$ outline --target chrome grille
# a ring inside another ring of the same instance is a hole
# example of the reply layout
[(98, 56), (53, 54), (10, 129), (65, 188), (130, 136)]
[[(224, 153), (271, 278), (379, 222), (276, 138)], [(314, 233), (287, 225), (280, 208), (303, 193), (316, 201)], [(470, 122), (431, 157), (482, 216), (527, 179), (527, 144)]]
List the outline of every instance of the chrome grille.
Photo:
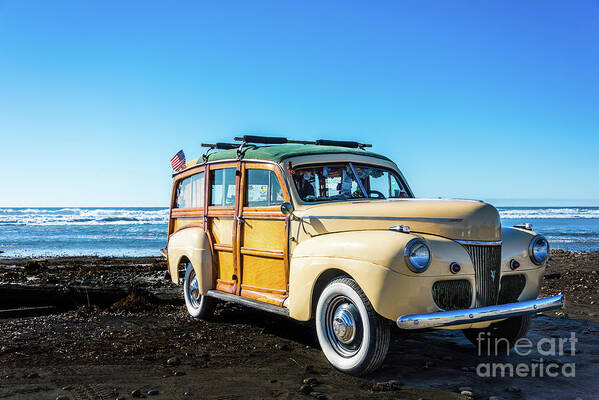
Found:
[(476, 286), (476, 301), (475, 306), (478, 307), (488, 306), (497, 304), (500, 279), (501, 249), (501, 245), (464, 245), (469, 254), (474, 266)]
[(446, 280), (444, 281), (438, 281), (433, 284), (432, 290), (433, 298), (438, 307), (446, 311), (465, 309), (470, 308), (472, 300), (472, 288), (470, 282), (467, 280)]

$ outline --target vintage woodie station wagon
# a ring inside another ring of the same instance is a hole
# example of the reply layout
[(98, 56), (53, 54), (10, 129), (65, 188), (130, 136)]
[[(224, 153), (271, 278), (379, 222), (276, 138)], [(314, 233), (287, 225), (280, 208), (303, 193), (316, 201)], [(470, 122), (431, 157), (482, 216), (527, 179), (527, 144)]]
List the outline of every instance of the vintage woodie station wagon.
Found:
[(562, 295), (538, 299), (549, 249), (547, 239), (531, 230), (530, 226), (502, 227), (497, 210), (482, 201), (416, 198), (396, 164), (385, 156), (364, 150), (366, 144), (324, 140), (309, 142), (257, 136), (245, 136), (236, 143), (209, 144), (205, 155), (187, 163), (174, 175), (166, 254), (171, 281), (182, 285), (187, 309), (192, 317), (209, 317), (218, 300), (235, 302), (303, 321), (314, 320), (318, 339), (325, 356), (339, 370), (356, 375), (372, 372), (382, 364), (388, 350), (391, 320), (401, 329), (421, 329), (428, 328), (461, 329), (472, 342), (493, 340), (511, 345), (526, 334), (532, 314), (564, 306)]

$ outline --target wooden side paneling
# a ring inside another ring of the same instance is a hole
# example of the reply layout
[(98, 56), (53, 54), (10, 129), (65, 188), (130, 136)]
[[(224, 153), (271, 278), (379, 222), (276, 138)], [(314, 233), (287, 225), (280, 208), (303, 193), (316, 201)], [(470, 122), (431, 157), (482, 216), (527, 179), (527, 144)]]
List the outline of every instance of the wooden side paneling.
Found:
[(173, 220), (173, 233), (174, 233), (182, 229), (192, 227), (199, 227), (203, 228), (203, 218), (199, 217), (200, 218), (177, 218)]
[(278, 306), (282, 306), (284, 301), (288, 296), (285, 294), (274, 293), (271, 291), (265, 291), (260, 288), (256, 289), (245, 287), (247, 286), (241, 285), (241, 296), (249, 298)]
[[(211, 187), (210, 174), (207, 170), (206, 177), (205, 204), (207, 204), (205, 215), (208, 226), (209, 235), (213, 244), (215, 265), (217, 279), (216, 286), (218, 290), (224, 291), (230, 293), (236, 293), (238, 289), (238, 282), (233, 280), (233, 276), (238, 275), (236, 263), (236, 255), (234, 245), (237, 226), (235, 215), (236, 208), (229, 206), (209, 206), (211, 197), (210, 189)], [(235, 168), (238, 163), (220, 163), (207, 166), (210, 171), (223, 168)]]
[(235, 226), (233, 218), (220, 217), (211, 218), (211, 233), (215, 244), (226, 244), (230, 246), (232, 245), (233, 234), (233, 230)]
[(264, 220), (252, 219), (244, 217), (246, 221), (243, 228), (243, 247), (258, 249), (277, 250), (283, 251), (285, 236), (284, 221), (272, 220)]
[(242, 272), (242, 284), (260, 288), (281, 290), (285, 292), (287, 288), (286, 275), (283, 260), (278, 258), (265, 257), (246, 254), (242, 254), (243, 271)]
[(233, 253), (230, 251), (215, 250), (216, 256), (218, 260), (218, 266), (219, 264), (218, 273), (218, 279), (225, 281), (231, 281), (234, 273), (233, 260)]
[[(262, 169), (274, 171), (280, 181), (284, 182), (280, 173), (275, 165), (263, 163), (249, 162), (243, 165), (241, 179), (240, 204), (245, 205), (239, 209), (239, 214), (242, 218), (238, 226), (239, 241), (238, 245), (241, 270), (241, 286), (240, 295), (260, 301), (280, 306), (287, 297), (288, 270), (286, 271), (288, 263), (284, 259), (286, 252), (287, 240), (285, 226), (285, 217), (280, 210), (280, 206), (248, 207), (246, 203), (247, 169)], [(281, 184), (285, 201), (289, 201), (289, 196), (286, 185)]]
[(284, 251), (275, 250), (257, 249), (242, 247), (241, 246), (240, 253), (246, 255), (251, 255), (279, 259), (283, 259), (284, 255)]
[(203, 208), (186, 208), (178, 209), (176, 208), (172, 210), (171, 215), (174, 218), (187, 218), (191, 217), (202, 218), (204, 213), (204, 212)]

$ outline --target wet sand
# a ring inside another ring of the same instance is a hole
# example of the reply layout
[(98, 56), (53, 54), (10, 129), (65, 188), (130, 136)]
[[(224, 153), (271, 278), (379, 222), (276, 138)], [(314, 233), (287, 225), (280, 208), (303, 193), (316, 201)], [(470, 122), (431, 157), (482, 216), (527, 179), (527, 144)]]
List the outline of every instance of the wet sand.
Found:
[[(471, 389), (476, 399), (494, 396), (506, 399), (537, 398), (590, 398), (599, 392), (599, 384), (595, 378), (599, 372), (599, 253), (574, 253), (554, 251), (548, 265), (543, 296), (563, 292), (568, 297), (565, 311), (534, 318), (529, 336), (534, 342), (544, 338), (566, 338), (576, 332), (578, 353), (544, 357), (536, 350), (524, 358), (515, 354), (493, 358), (492, 362), (533, 364), (549, 360), (557, 365), (576, 364), (576, 377), (478, 377), (476, 367), (491, 360), (477, 356), (476, 348), (457, 331), (402, 332), (394, 328), (389, 355), (381, 369), (371, 376), (360, 379), (341, 374), (330, 367), (317, 345), (312, 324), (301, 323), (231, 304), (220, 304), (212, 321), (195, 321), (188, 317), (181, 300), (180, 289), (165, 279), (165, 262), (159, 258), (97, 258), (93, 257), (55, 258), (35, 262), (25, 259), (0, 259), (0, 308), (47, 305), (50, 300), (56, 308), (49, 315), (0, 319), (0, 398), (17, 399), (47, 398), (96, 399), (134, 398), (137, 394), (151, 398), (384, 398), (433, 399), (458, 398), (460, 390)], [(44, 295), (36, 296), (31, 292), (9, 292), (8, 287), (45, 288)]]

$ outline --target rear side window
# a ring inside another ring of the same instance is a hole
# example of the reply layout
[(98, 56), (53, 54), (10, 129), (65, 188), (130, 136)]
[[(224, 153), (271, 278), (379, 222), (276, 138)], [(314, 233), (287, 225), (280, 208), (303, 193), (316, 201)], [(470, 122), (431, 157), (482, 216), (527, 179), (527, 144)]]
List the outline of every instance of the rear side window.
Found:
[(247, 169), (247, 205), (250, 207), (255, 207), (279, 205), (283, 203), (284, 199), (282, 190), (276, 174), (271, 171), (262, 169)]
[(196, 174), (182, 180), (179, 184), (176, 195), (176, 208), (199, 208), (204, 206), (204, 172)]
[(211, 193), (211, 201), (210, 205), (217, 206), (235, 206), (236, 184), (236, 168), (226, 168), (224, 169), (219, 169), (210, 171)]

